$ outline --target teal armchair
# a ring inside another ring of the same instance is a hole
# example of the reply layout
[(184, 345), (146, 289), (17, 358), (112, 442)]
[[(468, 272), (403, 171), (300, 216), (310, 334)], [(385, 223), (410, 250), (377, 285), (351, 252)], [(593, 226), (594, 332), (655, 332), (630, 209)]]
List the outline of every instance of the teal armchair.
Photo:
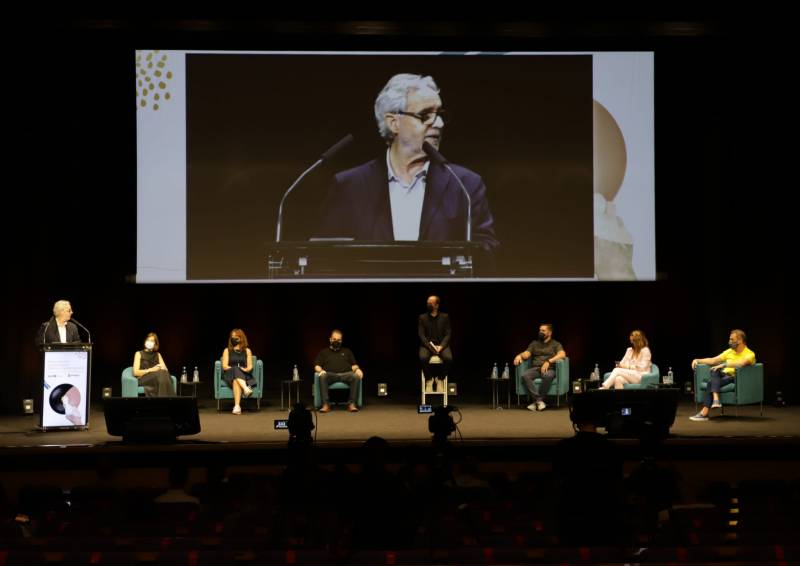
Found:
[[(660, 380), (660, 371), (657, 365), (651, 362), (651, 371), (648, 373), (643, 375), (640, 383), (636, 384), (626, 384), (622, 387), (625, 389), (652, 389), (658, 387)], [(610, 376), (611, 372), (606, 372), (603, 378), (604, 382)]]
[[(763, 364), (757, 363), (752, 365), (737, 368), (733, 382), (721, 388), (720, 395), (720, 400), (723, 406), (723, 412), (726, 405), (735, 405), (738, 417), (738, 409), (739, 405), (760, 404), (760, 413), (763, 417), (764, 383), (764, 369)], [(703, 364), (698, 364), (695, 370), (695, 401), (697, 406), (703, 401), (704, 395), (710, 384), (711, 369), (709, 365)]]
[[(551, 396), (556, 396), (558, 407), (560, 404), (560, 395), (566, 395), (569, 390), (570, 385), (569, 378), (569, 357), (554, 362), (556, 376), (551, 385), (549, 391), (545, 394)], [(524, 360), (520, 365), (516, 366), (515, 373), (517, 404), (519, 407), (521, 395), (529, 397), (529, 393), (525, 387), (522, 377), (523, 373), (531, 367), (531, 360)], [(534, 383), (540, 385), (540, 379), (536, 379)]]
[[(214, 395), (217, 402), (217, 411), (220, 412), (220, 400), (234, 399), (233, 391), (222, 378), (222, 368), (221, 361), (217, 360), (214, 366)], [(257, 408), (260, 411), (260, 402), (263, 397), (263, 361), (258, 359), (255, 355), (252, 356), (253, 366), (252, 374), (256, 381), (256, 385), (252, 388), (253, 392), (251, 396), (246, 398), (252, 398), (256, 400)]]
[[(134, 376), (132, 366), (124, 369), (121, 376), (121, 397), (137, 397), (140, 395), (144, 395), (144, 387), (139, 384), (139, 380)], [(173, 390), (173, 395), (177, 395), (177, 380), (175, 376), (171, 375), (170, 377), (172, 382)]]
[[(319, 380), (319, 373), (315, 372), (314, 374), (313, 389), (312, 391), (313, 395), (313, 400), (315, 409), (319, 409), (322, 405), (322, 401)], [(357, 405), (360, 409), (364, 406), (363, 401), (363, 379), (359, 379), (358, 382), (356, 395)], [(349, 386), (345, 383), (341, 382), (337, 382), (329, 385), (329, 391), (336, 389), (349, 390)]]

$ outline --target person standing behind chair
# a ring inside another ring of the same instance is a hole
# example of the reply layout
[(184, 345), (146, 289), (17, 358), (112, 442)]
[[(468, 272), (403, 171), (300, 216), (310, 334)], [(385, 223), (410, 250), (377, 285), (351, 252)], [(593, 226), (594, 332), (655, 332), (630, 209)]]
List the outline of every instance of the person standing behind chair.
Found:
[(35, 342), (38, 347), (46, 343), (76, 343), (81, 341), (77, 325), (70, 320), (72, 316), (72, 310), (70, 302), (65, 300), (58, 300), (53, 307), (53, 316), (46, 322), (42, 323), (36, 337)]
[(253, 366), (252, 353), (248, 346), (248, 342), (244, 331), (237, 328), (230, 331), (228, 347), (223, 351), (221, 362), (223, 373), (223, 379), (233, 391), (235, 404), (232, 413), (237, 415), (241, 414), (240, 402), (242, 395), (249, 397), (252, 393), (252, 388), (257, 383), (252, 374)]
[(737, 368), (755, 364), (756, 360), (755, 353), (746, 346), (746, 335), (744, 331), (739, 329), (735, 329), (730, 332), (729, 341), (729, 348), (714, 358), (705, 358), (692, 360), (691, 366), (694, 371), (698, 364), (704, 364), (711, 365), (710, 381), (707, 385), (703, 406), (700, 412), (689, 418), (694, 421), (707, 421), (710, 408), (721, 408), (720, 395), (721, 389), (734, 381)]
[(601, 386), (600, 389), (623, 389), (625, 384), (637, 384), (641, 382), (643, 376), (651, 371), (651, 354), (647, 339), (641, 330), (633, 330), (629, 337), (631, 347), (627, 348), (625, 355)]
[[(418, 333), (420, 341), (419, 356), (420, 364), (426, 380), (426, 391), (432, 391), (433, 379), (436, 378), (437, 391), (442, 385), (441, 378), (449, 373), (449, 369), (453, 362), (452, 352), (450, 347), (451, 335), (451, 326), (448, 314), (440, 311), (440, 298), (434, 295), (427, 298), (427, 312), (420, 315), (418, 321)], [(431, 356), (439, 356), (441, 364), (430, 365)]]
[(340, 330), (334, 328), (329, 338), (329, 347), (320, 351), (315, 360), (314, 370), (319, 374), (319, 383), (322, 405), (319, 412), (326, 413), (330, 411), (329, 398), (329, 385), (338, 382), (345, 382), (349, 387), (348, 412), (359, 412), (356, 405), (357, 391), (359, 380), (363, 379), (363, 372), (359, 367), (351, 350), (342, 346), (343, 335)]
[[(554, 370), (550, 366), (557, 361), (565, 358), (566, 354), (561, 344), (552, 338), (552, 324), (544, 323), (540, 325), (537, 339), (533, 340), (526, 350), (516, 356), (513, 362), (516, 367), (526, 360), (531, 359), (531, 367), (522, 375), (522, 379), (528, 392), (534, 400), (527, 408), (533, 411), (543, 411), (546, 407), (544, 400), (556, 375)], [(535, 379), (540, 379), (538, 391), (534, 383)]]
[(139, 381), (147, 397), (169, 397), (175, 394), (167, 367), (159, 351), (159, 340), (156, 333), (152, 332), (145, 337), (144, 344), (144, 349), (135, 353), (133, 365), (133, 374)]

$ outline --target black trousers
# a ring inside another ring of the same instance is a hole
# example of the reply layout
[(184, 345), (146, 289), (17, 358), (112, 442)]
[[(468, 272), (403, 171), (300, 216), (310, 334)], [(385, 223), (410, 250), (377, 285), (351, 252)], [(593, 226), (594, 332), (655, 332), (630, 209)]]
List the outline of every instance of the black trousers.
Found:
[(348, 384), (349, 388), (349, 403), (355, 405), (357, 400), (357, 389), (359, 379), (353, 371), (336, 373), (334, 372), (327, 372), (319, 377), (320, 392), (323, 405), (328, 404), (329, 400), (329, 385), (334, 383), (341, 382)]
[(438, 355), (442, 360), (443, 364), (430, 364), (429, 361), (433, 353), (429, 348), (419, 347), (419, 359), (421, 367), (426, 379), (441, 378), (449, 374), (450, 367), (452, 366), (453, 360), (452, 352), (449, 346), (441, 351)]

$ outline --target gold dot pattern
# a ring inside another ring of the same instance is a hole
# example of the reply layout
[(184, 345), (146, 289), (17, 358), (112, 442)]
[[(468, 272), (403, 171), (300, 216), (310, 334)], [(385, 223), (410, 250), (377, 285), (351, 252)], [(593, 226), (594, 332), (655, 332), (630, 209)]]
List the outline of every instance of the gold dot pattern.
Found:
[(164, 101), (171, 101), (171, 95), (168, 89), (170, 82), (173, 78), (173, 72), (168, 68), (169, 64), (168, 55), (157, 50), (150, 51), (137, 51), (135, 59), (136, 63), (136, 84), (140, 87), (136, 89), (137, 105), (137, 110), (143, 110), (149, 107), (154, 111), (158, 111)]

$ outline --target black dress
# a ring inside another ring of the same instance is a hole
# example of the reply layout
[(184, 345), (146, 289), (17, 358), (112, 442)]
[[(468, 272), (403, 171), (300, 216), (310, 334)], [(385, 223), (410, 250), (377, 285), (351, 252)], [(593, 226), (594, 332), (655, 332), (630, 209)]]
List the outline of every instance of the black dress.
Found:
[(257, 383), (251, 372), (246, 372), (243, 368), (247, 367), (247, 355), (246, 351), (239, 351), (229, 348), (228, 353), (229, 359), (228, 364), (231, 368), (224, 371), (223, 379), (230, 388), (233, 388), (233, 379), (243, 378), (248, 386), (254, 387)]
[[(157, 371), (148, 373), (139, 378), (139, 384), (144, 388), (146, 397), (169, 397), (175, 395), (169, 373), (162, 369)], [(159, 362), (159, 356), (157, 352), (153, 351), (142, 350), (140, 353), (140, 369), (145, 370), (156, 366)]]

